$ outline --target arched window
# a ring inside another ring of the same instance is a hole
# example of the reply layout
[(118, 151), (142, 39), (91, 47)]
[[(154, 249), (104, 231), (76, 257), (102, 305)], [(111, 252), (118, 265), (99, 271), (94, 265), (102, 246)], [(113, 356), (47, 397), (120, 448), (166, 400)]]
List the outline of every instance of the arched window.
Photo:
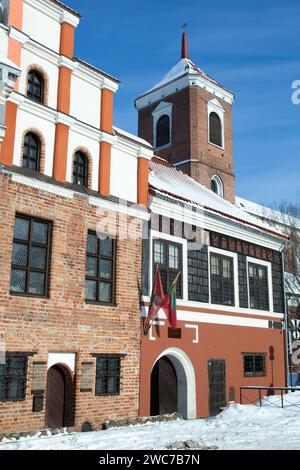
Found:
[(39, 72), (35, 70), (31, 70), (28, 75), (27, 96), (32, 100), (39, 103), (44, 103), (44, 80), (43, 76)]
[(26, 133), (24, 140), (24, 144), (23, 159), (22, 164), (23, 168), (27, 168), (34, 171), (39, 171), (40, 164), (41, 148), (41, 142), (39, 138), (35, 134), (31, 133)]
[(224, 196), (224, 186), (222, 181), (221, 178), (216, 175), (212, 178), (211, 183), (211, 190), (218, 195), (223, 198)]
[(162, 115), (164, 116), (160, 117), (157, 123), (156, 128), (156, 147), (158, 148), (170, 144), (170, 119), (168, 115)]
[(223, 145), (222, 126), (221, 120), (218, 114), (214, 112), (212, 112), (209, 117), (209, 137), (210, 143), (214, 144), (220, 147), (224, 146)]
[(76, 184), (87, 188), (88, 184), (88, 164), (87, 157), (81, 152), (76, 152), (74, 159), (73, 172), (73, 184)]

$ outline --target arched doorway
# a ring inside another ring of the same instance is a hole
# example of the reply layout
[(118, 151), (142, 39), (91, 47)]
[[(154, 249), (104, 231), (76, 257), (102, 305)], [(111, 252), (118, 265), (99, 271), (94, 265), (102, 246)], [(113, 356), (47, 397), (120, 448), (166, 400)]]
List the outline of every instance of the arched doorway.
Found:
[(68, 369), (62, 365), (58, 364), (51, 367), (48, 371), (47, 379), (46, 406), (46, 426), (49, 428), (59, 428), (72, 426), (74, 421), (74, 389), (72, 376)]
[(151, 415), (170, 414), (168, 413), (178, 412), (182, 415), (184, 419), (194, 419), (197, 417), (196, 406), (196, 387), (194, 367), (189, 357), (182, 350), (175, 348), (169, 348), (160, 355), (155, 362), (152, 370), (151, 379)]
[(175, 413), (178, 412), (178, 387), (176, 370), (171, 362), (167, 357), (163, 357), (156, 363), (152, 372), (151, 381), (151, 416), (155, 416)]

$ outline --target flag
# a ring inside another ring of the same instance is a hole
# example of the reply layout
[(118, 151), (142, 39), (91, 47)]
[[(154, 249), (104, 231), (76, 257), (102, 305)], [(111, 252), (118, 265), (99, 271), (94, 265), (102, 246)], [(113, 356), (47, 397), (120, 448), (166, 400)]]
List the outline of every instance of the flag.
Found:
[(169, 289), (168, 292), (165, 297), (165, 301), (163, 307), (163, 309), (166, 315), (170, 325), (172, 329), (176, 329), (177, 327), (177, 304), (176, 299), (177, 289), (177, 285), (181, 272), (180, 272), (175, 279)]
[(157, 267), (152, 293), (150, 301), (148, 316), (145, 321), (144, 326), (144, 331), (145, 335), (147, 334), (160, 309), (162, 308), (165, 303), (165, 295), (163, 289), (161, 277), (158, 265)]

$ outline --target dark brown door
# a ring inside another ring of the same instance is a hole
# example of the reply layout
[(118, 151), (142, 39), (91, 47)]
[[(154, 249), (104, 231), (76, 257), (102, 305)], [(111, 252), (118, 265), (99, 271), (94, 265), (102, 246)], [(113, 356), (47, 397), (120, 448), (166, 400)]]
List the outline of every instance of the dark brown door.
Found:
[(61, 428), (65, 426), (65, 408), (66, 386), (66, 380), (64, 371), (58, 366), (54, 366), (48, 370), (47, 385), (47, 398), (46, 421), (47, 427), (52, 428)]
[(221, 408), (226, 407), (226, 365), (225, 360), (210, 360), (208, 363), (209, 387), (209, 400), (210, 416), (216, 416), (221, 412)]
[(157, 362), (153, 370), (151, 378), (151, 416), (170, 414), (178, 412), (178, 387), (176, 371), (170, 360), (166, 357), (164, 357)]

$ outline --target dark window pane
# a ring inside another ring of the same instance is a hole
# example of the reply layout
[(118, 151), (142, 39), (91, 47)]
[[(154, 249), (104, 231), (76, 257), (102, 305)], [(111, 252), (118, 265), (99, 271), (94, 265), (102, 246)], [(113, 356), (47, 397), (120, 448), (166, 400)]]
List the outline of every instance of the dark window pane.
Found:
[(42, 76), (39, 72), (33, 70), (29, 72), (28, 77), (27, 94), (28, 98), (29, 98), (39, 103), (43, 103), (44, 99), (43, 93), (44, 91), (44, 80)]
[(14, 227), (14, 238), (17, 239), (27, 241), (29, 240), (29, 230), (30, 224), (29, 220), (17, 217), (16, 216)]
[(86, 280), (86, 299), (89, 300), (96, 301), (97, 299), (97, 281)]
[(33, 221), (32, 226), (32, 242), (35, 243), (43, 244), (47, 244), (48, 230), (48, 224)]
[(29, 293), (32, 294), (39, 295), (43, 295), (45, 290), (45, 274), (41, 273), (34, 272), (30, 272), (29, 277)]
[(17, 293), (25, 293), (26, 289), (26, 273), (25, 271), (17, 270), (13, 269), (11, 275), (11, 291)]
[(27, 133), (24, 139), (24, 146), (22, 166), (30, 169), (35, 171), (39, 171), (40, 159), (41, 148), (41, 144), (40, 140), (36, 135), (32, 133)]
[(105, 387), (105, 382), (104, 378), (98, 378), (96, 381), (96, 395), (105, 395), (106, 392)]
[(91, 257), (87, 257), (86, 264), (86, 275), (88, 276), (97, 277), (98, 272), (97, 270), (98, 262), (98, 258)]
[(113, 240), (109, 238), (105, 238), (107, 239), (101, 240), (100, 245), (100, 252), (101, 256), (110, 257), (112, 257), (113, 253)]
[(88, 175), (88, 163), (87, 159), (84, 154), (80, 153), (82, 152), (77, 152), (75, 155), (74, 159), (73, 170), (73, 183), (82, 186), (87, 187)]
[(21, 244), (15, 243), (13, 246), (13, 251), (12, 264), (15, 265), (19, 266), (26, 267), (28, 262), (28, 245)]
[(111, 284), (109, 283), (100, 282), (99, 291), (99, 295), (100, 299), (98, 299), (102, 302), (111, 303), (112, 299), (112, 297)]
[(113, 271), (113, 265), (112, 261), (106, 260), (101, 260), (100, 263), (100, 277), (102, 278), (111, 280), (112, 279)]
[(97, 254), (98, 250), (98, 240), (97, 235), (92, 234), (88, 234), (87, 245), (87, 252), (93, 254)]
[(21, 400), (25, 398), (26, 390), (27, 358), (26, 356), (6, 356), (6, 365), (1, 366), (0, 373), (0, 400), (4, 401), (17, 400)]
[(46, 248), (34, 247), (33, 246), (31, 250), (30, 263), (30, 267), (39, 269), (44, 270), (46, 269), (46, 264), (47, 252)]

